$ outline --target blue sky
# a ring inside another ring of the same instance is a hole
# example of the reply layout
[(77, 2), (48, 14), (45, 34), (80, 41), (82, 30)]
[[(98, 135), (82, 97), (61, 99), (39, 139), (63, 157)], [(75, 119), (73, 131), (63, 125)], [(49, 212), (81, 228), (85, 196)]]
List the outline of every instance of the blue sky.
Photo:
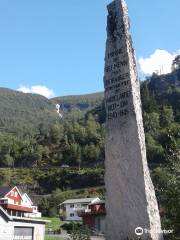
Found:
[[(106, 5), (111, 1), (105, 0), (25, 0), (0, 0), (0, 86), (15, 89), (20, 88), (27, 92), (46, 92), (48, 96), (57, 95), (55, 96), (65, 95), (89, 93), (103, 90), (103, 80), (104, 56), (106, 36)], [(127, 0), (131, 22), (131, 30), (138, 60), (141, 58), (141, 75), (151, 72), (152, 61), (158, 63), (163, 59), (167, 58), (166, 64), (163, 68), (165, 72), (175, 54), (180, 48), (180, 34), (179, 30), (180, 14), (179, 15), (180, 4), (180, 0), (153, 0), (149, 1), (145, 0)], [(52, 91), (48, 94), (49, 89)]]

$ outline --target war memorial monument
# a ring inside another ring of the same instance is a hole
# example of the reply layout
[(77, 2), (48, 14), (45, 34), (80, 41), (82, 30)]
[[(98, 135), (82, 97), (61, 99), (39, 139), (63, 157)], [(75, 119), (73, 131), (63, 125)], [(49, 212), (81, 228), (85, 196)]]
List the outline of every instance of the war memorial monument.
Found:
[(105, 94), (106, 118), (106, 138), (105, 153), (106, 157), (105, 164), (106, 169), (105, 180), (107, 193), (106, 198), (106, 208), (107, 212), (106, 223), (106, 240), (132, 240), (136, 239), (149, 240), (163, 240), (158, 206), (153, 185), (151, 180), (146, 157), (146, 152), (144, 131), (142, 117), (140, 94), (140, 87), (136, 69), (135, 55), (129, 30), (130, 26), (129, 22), (127, 6), (124, 0), (115, 0), (108, 5), (107, 32), (107, 36), (105, 60), (104, 80)]

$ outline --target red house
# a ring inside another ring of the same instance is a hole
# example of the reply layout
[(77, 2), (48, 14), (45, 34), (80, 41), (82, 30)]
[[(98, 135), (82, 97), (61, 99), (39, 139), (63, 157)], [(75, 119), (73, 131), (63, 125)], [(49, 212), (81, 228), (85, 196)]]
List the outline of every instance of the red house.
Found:
[(79, 216), (82, 217), (83, 221), (83, 224), (89, 226), (89, 227), (97, 232), (105, 233), (105, 220), (106, 212), (105, 205), (105, 201), (101, 200), (96, 202), (95, 202), (88, 205), (88, 209), (84, 210), (78, 212)]
[(22, 216), (20, 217), (24, 216), (25, 213), (31, 213), (33, 212), (33, 208), (31, 207), (24, 206), (23, 201), (22, 195), (19, 189), (16, 186), (12, 188), (10, 187), (0, 187), (0, 206), (11, 216)]

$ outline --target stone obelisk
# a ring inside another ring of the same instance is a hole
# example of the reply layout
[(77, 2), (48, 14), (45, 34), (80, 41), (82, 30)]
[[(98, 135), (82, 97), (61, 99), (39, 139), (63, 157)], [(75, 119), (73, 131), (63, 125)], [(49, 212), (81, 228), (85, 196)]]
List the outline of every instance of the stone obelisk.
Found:
[(140, 94), (140, 87), (137, 74), (136, 67), (135, 55), (129, 30), (130, 27), (129, 22), (127, 6), (124, 0), (114, 0), (108, 7), (107, 32), (107, 37), (105, 61), (104, 80), (105, 94), (106, 116), (107, 116), (106, 123), (105, 165), (106, 171), (105, 177), (106, 191), (107, 189), (106, 204), (107, 215), (106, 222), (106, 240), (125, 240), (129, 239), (158, 240), (163, 239), (161, 231), (161, 226), (158, 206), (153, 185), (151, 180), (146, 158), (146, 153), (145, 140), (142, 117)]

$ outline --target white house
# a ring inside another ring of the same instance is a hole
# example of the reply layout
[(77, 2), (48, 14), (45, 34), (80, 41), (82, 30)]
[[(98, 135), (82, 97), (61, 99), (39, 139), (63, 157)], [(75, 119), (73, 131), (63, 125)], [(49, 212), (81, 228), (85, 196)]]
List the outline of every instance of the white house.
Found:
[(89, 198), (75, 199), (71, 199), (67, 200), (60, 204), (59, 203), (60, 212), (59, 210), (60, 216), (64, 221), (82, 221), (82, 217), (79, 217), (78, 214), (78, 210), (83, 209), (87, 209), (89, 204), (101, 200), (97, 197), (93, 198)]
[(50, 221), (47, 221), (38, 219), (28, 218), (23, 217), (11, 216), (1, 207), (0, 208), (0, 240), (44, 240), (45, 232), (45, 224)]
[(23, 193), (22, 196), (22, 204), (23, 206), (32, 208), (32, 213), (25, 213), (24, 216), (26, 217), (30, 217), (34, 218), (33, 217), (37, 218), (41, 218), (42, 216), (41, 212), (38, 211), (38, 207), (34, 205), (31, 199), (28, 195), (27, 193)]
[(0, 205), (8, 214), (12, 216), (31, 217), (35, 218), (36, 217), (41, 217), (41, 214), (38, 210), (37, 206), (35, 206), (30, 198), (27, 193), (22, 193), (18, 187), (17, 186), (13, 187), (14, 188), (7, 186), (9, 187), (0, 187)]

